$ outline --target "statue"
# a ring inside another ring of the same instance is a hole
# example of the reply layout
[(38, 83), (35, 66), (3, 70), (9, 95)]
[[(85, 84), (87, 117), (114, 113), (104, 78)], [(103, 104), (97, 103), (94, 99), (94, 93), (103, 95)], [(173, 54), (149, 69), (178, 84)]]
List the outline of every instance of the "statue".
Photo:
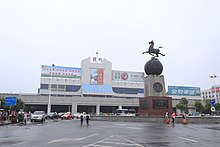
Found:
[[(160, 53), (160, 50), (159, 50), (160, 48), (163, 48), (163, 47), (160, 47), (158, 49), (154, 49), (154, 43), (153, 40), (151, 42), (148, 43), (150, 44), (148, 51), (143, 52), (142, 54), (144, 54), (144, 53), (149, 53), (151, 55), (155, 57), (155, 55), (156, 55), (156, 57), (158, 57), (158, 54), (162, 55), (162, 56), (166, 56), (164, 54)], [(154, 55), (154, 54), (156, 54)]]

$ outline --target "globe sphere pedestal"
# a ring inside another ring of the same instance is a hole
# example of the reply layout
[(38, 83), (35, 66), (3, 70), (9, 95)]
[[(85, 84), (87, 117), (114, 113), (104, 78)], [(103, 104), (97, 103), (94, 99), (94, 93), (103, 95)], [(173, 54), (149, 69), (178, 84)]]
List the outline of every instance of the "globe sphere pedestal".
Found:
[(150, 61), (149, 59), (148, 63), (147, 61), (144, 67), (145, 73), (148, 75), (160, 75), (162, 73), (163, 69), (163, 65), (162, 64), (157, 58), (153, 57), (152, 57)]
[(144, 67), (144, 70), (147, 75), (145, 78), (144, 85), (144, 98), (140, 98), (139, 101), (139, 115), (150, 116), (164, 116), (164, 113), (167, 112), (170, 114), (172, 113), (172, 97), (167, 97), (166, 94), (165, 84), (164, 77), (165, 76), (161, 75), (163, 70), (163, 66), (161, 62), (155, 57), (152, 57), (151, 60), (147, 61)]

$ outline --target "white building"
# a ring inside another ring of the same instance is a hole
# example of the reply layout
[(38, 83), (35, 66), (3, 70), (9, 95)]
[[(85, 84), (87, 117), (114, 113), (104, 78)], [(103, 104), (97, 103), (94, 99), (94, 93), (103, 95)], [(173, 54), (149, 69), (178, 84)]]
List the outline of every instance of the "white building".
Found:
[[(113, 70), (111, 62), (104, 58), (99, 58), (97, 54), (96, 57), (90, 57), (85, 59), (81, 61), (81, 67), (66, 67), (54, 65), (55, 66), (42, 65), (41, 75), (40, 82), (40, 87), (38, 90), (38, 94), (26, 95), (15, 95), (24, 101), (26, 105), (27, 111), (42, 110), (47, 112), (49, 100), (51, 105), (51, 111), (55, 111), (59, 112), (70, 111), (73, 113), (82, 112), (87, 112), (95, 114), (104, 113), (110, 113), (114, 112), (117, 108), (129, 108), (138, 110), (139, 106), (139, 98), (144, 97), (144, 72), (127, 71)], [(175, 108), (180, 99), (183, 97), (187, 98), (189, 102), (189, 107), (193, 108), (195, 100), (202, 99), (200, 92), (200, 88), (196, 87), (170, 86), (170, 89), (168, 85), (168, 90), (167, 95), (173, 98), (172, 104), (173, 108)]]

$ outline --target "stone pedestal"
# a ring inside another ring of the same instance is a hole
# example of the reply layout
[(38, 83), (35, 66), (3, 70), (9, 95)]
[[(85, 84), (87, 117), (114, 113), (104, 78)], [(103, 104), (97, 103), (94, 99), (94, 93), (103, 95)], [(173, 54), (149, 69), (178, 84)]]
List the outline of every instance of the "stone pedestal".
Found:
[(170, 115), (172, 112), (172, 99), (171, 97), (161, 96), (147, 96), (149, 97), (140, 98), (139, 101), (140, 106), (139, 107), (139, 115), (144, 116), (164, 116), (165, 112), (168, 112)]

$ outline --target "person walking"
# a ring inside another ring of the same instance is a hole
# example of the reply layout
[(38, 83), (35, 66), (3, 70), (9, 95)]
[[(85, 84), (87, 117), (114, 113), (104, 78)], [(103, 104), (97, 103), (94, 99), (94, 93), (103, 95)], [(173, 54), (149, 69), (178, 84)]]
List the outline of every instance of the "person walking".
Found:
[(165, 112), (164, 118), (166, 123), (169, 124), (170, 123), (169, 114), (168, 112)]
[(175, 122), (175, 112), (173, 112), (171, 116), (172, 120), (173, 125)]
[(182, 115), (183, 120), (183, 124), (187, 124), (187, 120), (186, 117), (187, 117), (185, 113)]
[(86, 115), (86, 119), (87, 127), (89, 124), (90, 117), (88, 113)]
[(83, 114), (80, 115), (81, 127), (83, 124), (84, 117)]

